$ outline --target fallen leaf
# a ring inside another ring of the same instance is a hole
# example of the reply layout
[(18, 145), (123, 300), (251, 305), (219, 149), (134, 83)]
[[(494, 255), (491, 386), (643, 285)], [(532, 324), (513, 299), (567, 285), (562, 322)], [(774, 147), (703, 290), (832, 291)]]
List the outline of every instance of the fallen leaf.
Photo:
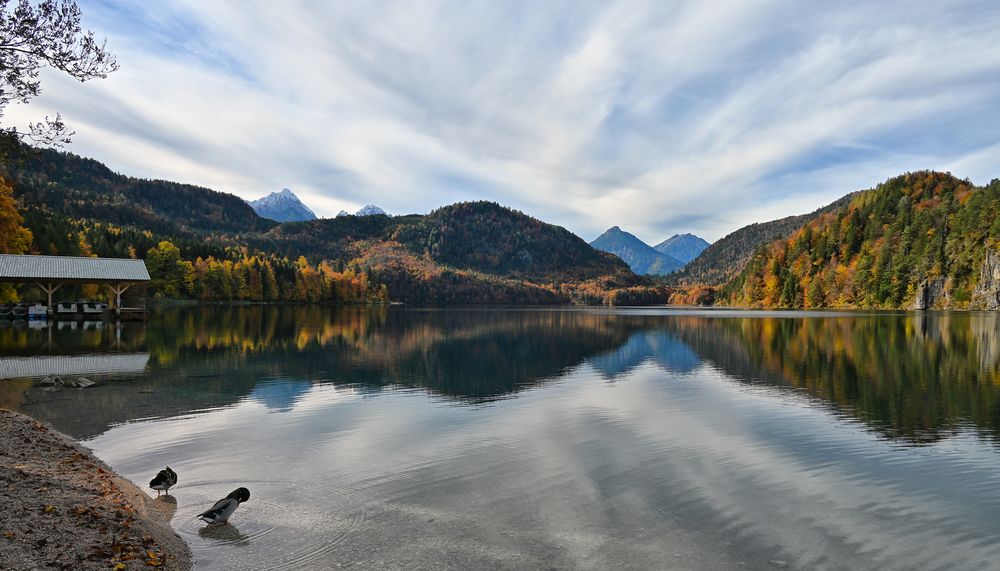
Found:
[(151, 550), (146, 550), (147, 559), (145, 565), (153, 567), (158, 567), (162, 565), (159, 555), (155, 552)]
[(44, 509), (44, 513), (51, 513), (55, 512), (55, 507), (51, 505), (47, 505)]
[(117, 563), (112, 569), (112, 571), (121, 571), (127, 568), (127, 565), (124, 563)]

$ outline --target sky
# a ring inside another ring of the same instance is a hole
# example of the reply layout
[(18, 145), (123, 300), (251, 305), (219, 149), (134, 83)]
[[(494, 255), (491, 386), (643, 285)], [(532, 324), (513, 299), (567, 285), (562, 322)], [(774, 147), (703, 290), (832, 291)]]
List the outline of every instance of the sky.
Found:
[(50, 70), (42, 73), (42, 96), (7, 111), (5, 120), (18, 126), (58, 111), (76, 133), (68, 151), (96, 159), (123, 174), (196, 184), (251, 199), (288, 187), (322, 218), (372, 202), (392, 214), (424, 213), (457, 201), (492, 200), (569, 229), (589, 241), (614, 224), (653, 244), (677, 233), (691, 232), (713, 241), (747, 224), (812, 211), (845, 194), (912, 170), (939, 169), (983, 185), (1000, 174), (1000, 4), (994, 0), (839, 2), (796, 0), (502, 1), (191, 1), (151, 2), (80, 0), (84, 27), (106, 38), (122, 67), (106, 79), (80, 83)]

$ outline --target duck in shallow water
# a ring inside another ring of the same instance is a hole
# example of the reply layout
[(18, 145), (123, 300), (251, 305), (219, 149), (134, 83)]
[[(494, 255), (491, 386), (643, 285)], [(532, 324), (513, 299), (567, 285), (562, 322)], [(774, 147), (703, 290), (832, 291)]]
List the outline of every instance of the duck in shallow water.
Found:
[(249, 499), (250, 495), (249, 490), (244, 487), (240, 487), (232, 492), (225, 498), (218, 501), (210, 508), (196, 517), (197, 517), (210, 524), (222, 523), (225, 524), (239, 505)]
[(168, 494), (169, 492), (169, 488), (173, 486), (177, 483), (177, 475), (169, 466), (159, 472), (150, 482), (150, 487), (158, 492), (157, 496), (159, 497), (160, 490)]

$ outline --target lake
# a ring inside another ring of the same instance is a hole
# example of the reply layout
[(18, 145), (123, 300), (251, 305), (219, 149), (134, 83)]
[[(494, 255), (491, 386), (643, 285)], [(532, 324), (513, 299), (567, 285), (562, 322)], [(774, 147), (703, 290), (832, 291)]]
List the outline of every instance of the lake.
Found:
[[(335, 309), (315, 307), (214, 306), (158, 309), (146, 324), (55, 324), (48, 326), (0, 323), (0, 406), (30, 414), (85, 442), (101, 459), (142, 487), (166, 464), (179, 474), (173, 523), (203, 569), (452, 568), (975, 569), (1000, 567), (1000, 317), (990, 313), (749, 312), (648, 309)], [(208, 528), (194, 516), (240, 485), (252, 492), (226, 527)], [(95, 379), (93, 388), (50, 390), (37, 382), (47, 373)]]

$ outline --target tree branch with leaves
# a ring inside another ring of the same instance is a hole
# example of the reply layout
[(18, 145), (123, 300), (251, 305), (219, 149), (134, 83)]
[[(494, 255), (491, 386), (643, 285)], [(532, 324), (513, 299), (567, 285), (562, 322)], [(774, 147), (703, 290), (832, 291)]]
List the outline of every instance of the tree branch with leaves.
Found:
[[(41, 93), (40, 71), (47, 66), (61, 71), (82, 82), (97, 78), (104, 78), (119, 68), (116, 57), (106, 49), (106, 41), (97, 41), (92, 31), (84, 31), (80, 24), (82, 12), (73, 0), (45, 0), (37, 4), (24, 0), (14, 3), (9, 0), (0, 0), (0, 119), (11, 102), (27, 103)], [(13, 126), (0, 127), (0, 134), (16, 140), (25, 140), (35, 144), (57, 146), (68, 143), (73, 134), (58, 113), (53, 119), (47, 116), (41, 121), (30, 124), (24, 132)]]

